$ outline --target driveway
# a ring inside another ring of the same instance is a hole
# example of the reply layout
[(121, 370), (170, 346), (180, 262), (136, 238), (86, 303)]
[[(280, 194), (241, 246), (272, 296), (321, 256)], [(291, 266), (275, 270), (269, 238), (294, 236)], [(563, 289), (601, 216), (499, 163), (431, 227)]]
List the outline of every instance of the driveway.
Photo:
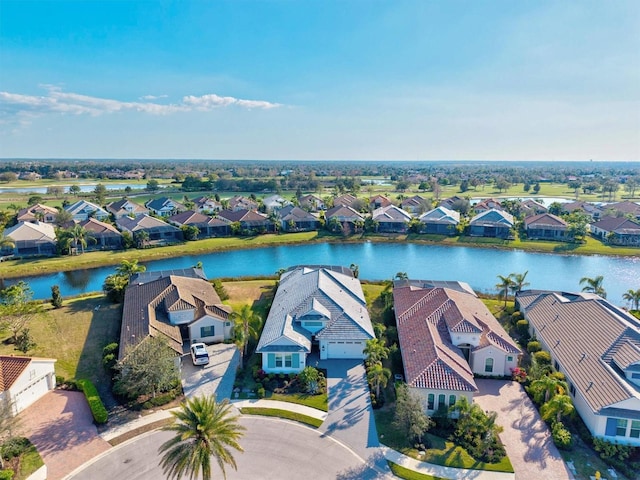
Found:
[(327, 369), (328, 404), (329, 409), (328, 416), (319, 430), (346, 445), (363, 460), (370, 469), (366, 472), (361, 472), (359, 478), (365, 479), (382, 478), (394, 478), (390, 473), (379, 442), (371, 404), (364, 366), (362, 360), (326, 360), (319, 362), (319, 367)]
[(89, 408), (83, 393), (58, 390), (48, 393), (35, 403), (19, 414), (20, 424), (19, 428), (23, 435), (29, 438), (36, 447), (48, 469), (48, 480), (60, 479), (85, 462), (110, 449), (110, 445), (99, 437)]
[[(296, 480), (302, 479), (315, 480), (357, 480), (371, 478), (361, 460), (349, 448), (311, 428), (293, 422), (263, 417), (241, 416), (240, 422), (247, 430), (240, 441), (245, 453), (232, 451), (238, 467), (237, 471), (227, 466), (227, 479)], [(156, 431), (140, 436), (113, 449), (109, 452), (70, 476), (70, 480), (111, 480), (116, 479), (139, 480), (151, 480), (165, 478), (159, 466), (160, 457), (158, 453), (158, 447), (171, 436), (171, 432)], [(214, 478), (221, 478), (217, 465), (213, 462), (212, 469)]]
[(239, 363), (240, 354), (235, 345), (231, 344), (216, 344), (206, 346), (210, 356), (210, 364), (203, 366), (194, 366), (189, 355), (183, 355), (182, 360), (182, 370), (181, 374), (184, 393), (187, 398), (197, 396), (215, 394), (218, 400), (231, 398), (236, 371)]
[(505, 429), (500, 435), (513, 466), (518, 480), (538, 480), (542, 477), (546, 480), (566, 480), (572, 478), (563, 460), (554, 444), (549, 430), (546, 424), (540, 417), (535, 407), (519, 383), (510, 381), (482, 379), (475, 379), (480, 392), (474, 398), (474, 402), (478, 403), (484, 410), (494, 411), (498, 413), (497, 423)]

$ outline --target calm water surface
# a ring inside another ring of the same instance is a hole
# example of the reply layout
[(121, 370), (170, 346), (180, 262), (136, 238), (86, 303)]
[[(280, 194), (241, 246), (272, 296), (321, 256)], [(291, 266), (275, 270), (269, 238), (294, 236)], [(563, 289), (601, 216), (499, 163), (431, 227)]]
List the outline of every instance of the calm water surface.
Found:
[[(195, 256), (187, 256), (144, 263), (149, 271), (188, 268), (201, 261), (208, 278), (272, 275), (279, 269), (301, 264), (328, 264), (348, 266), (354, 263), (359, 266), (360, 278), (367, 280), (391, 279), (397, 272), (406, 272), (412, 279), (457, 280), (467, 282), (477, 291), (496, 293), (497, 275), (528, 272), (529, 288), (574, 291), (580, 290), (579, 281), (581, 277), (605, 276), (604, 286), (612, 303), (625, 305), (621, 295), (628, 290), (640, 288), (640, 257), (572, 256), (533, 253), (518, 251), (461, 247), (448, 247), (399, 243), (315, 244), (220, 252)], [(105, 277), (115, 271), (114, 266), (26, 278), (37, 298), (50, 298), (50, 286), (58, 284), (64, 296), (100, 290)]]

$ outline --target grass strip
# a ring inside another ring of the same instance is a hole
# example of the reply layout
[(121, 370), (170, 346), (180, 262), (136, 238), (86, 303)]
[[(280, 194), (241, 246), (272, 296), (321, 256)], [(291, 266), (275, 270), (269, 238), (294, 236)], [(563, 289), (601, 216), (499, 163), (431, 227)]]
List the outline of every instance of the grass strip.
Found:
[(286, 395), (273, 393), (264, 399), (269, 400), (279, 401), (297, 404), (320, 410), (324, 412), (328, 412), (328, 397), (326, 393), (318, 395), (298, 394), (288, 394)]
[(414, 471), (401, 466), (391, 461), (387, 461), (388, 464), (393, 474), (402, 479), (409, 480), (448, 480), (442, 477), (438, 477)]
[(316, 428), (321, 427), (323, 420), (298, 413), (285, 410), (277, 409), (253, 407), (245, 407), (240, 409), (242, 414), (275, 417), (283, 418), (296, 421)]
[(18, 471), (15, 477), (16, 480), (24, 480), (28, 479), (30, 475), (37, 471), (38, 469), (44, 465), (43, 461), (35, 446), (31, 445), (22, 455), (20, 459), (20, 466)]

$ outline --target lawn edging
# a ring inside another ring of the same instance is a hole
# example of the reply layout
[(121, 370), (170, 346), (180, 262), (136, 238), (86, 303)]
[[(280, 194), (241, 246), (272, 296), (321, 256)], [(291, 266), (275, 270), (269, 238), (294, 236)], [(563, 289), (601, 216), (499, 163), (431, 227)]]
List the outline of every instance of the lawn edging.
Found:
[(280, 409), (257, 407), (243, 407), (239, 409), (242, 414), (275, 417), (296, 421), (310, 426), (316, 428), (321, 427), (323, 420), (295, 412)]

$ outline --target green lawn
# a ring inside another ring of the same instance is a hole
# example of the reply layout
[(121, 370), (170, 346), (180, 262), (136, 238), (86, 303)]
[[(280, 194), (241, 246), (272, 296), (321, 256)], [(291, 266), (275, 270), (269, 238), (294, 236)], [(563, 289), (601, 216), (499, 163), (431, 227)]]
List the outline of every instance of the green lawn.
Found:
[(240, 408), (241, 413), (251, 415), (269, 416), (283, 418), (296, 421), (317, 428), (321, 426), (323, 422), (322, 420), (316, 418), (285, 410), (253, 407)]
[(402, 479), (409, 480), (448, 480), (443, 478), (421, 473), (408, 469), (390, 461), (386, 461), (394, 475)]
[(312, 395), (297, 393), (299, 394), (279, 394), (267, 392), (266, 400), (274, 400), (303, 405), (326, 412), (328, 411), (328, 397), (326, 393), (318, 395)]
[(25, 453), (21, 456), (20, 461), (20, 467), (18, 472), (16, 472), (14, 479), (17, 480), (26, 480), (32, 474), (45, 464), (43, 461), (35, 446), (31, 445)]

